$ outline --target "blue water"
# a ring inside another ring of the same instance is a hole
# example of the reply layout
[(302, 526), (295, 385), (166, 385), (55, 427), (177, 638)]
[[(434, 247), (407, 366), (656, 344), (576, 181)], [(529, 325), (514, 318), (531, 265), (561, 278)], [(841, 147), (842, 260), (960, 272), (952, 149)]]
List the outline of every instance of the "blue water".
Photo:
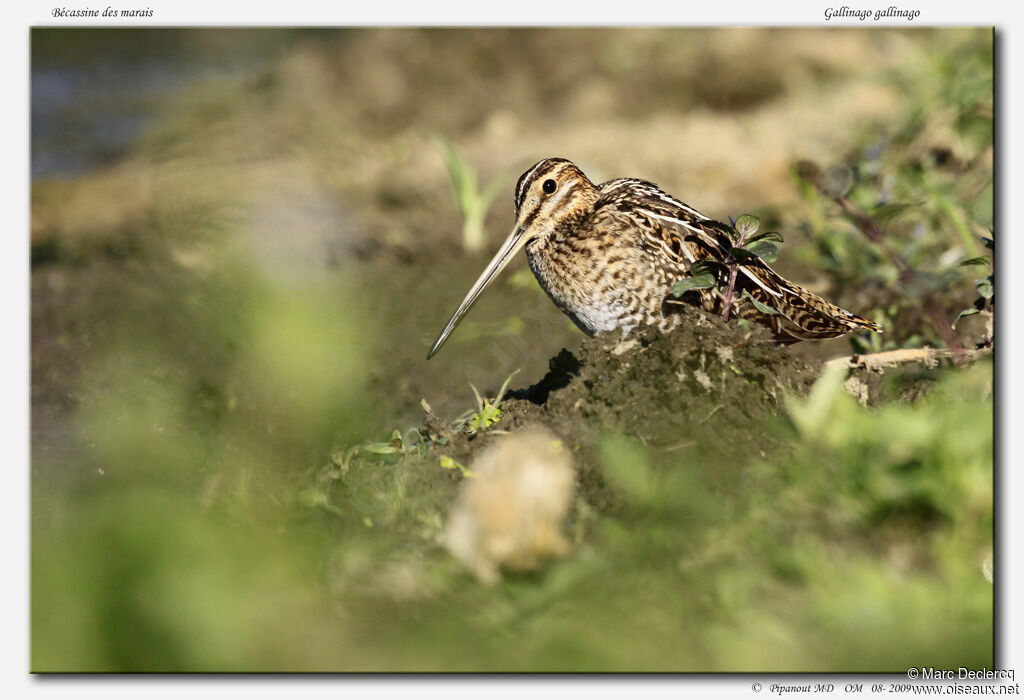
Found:
[(256, 33), (243, 30), (169, 30), (93, 34), (83, 49), (81, 35), (71, 32), (47, 35), (44, 47), (34, 54), (31, 75), (31, 171), (32, 179), (73, 176), (120, 159), (147, 128), (175, 112), (175, 92), (192, 82), (256, 71), (274, 54), (268, 40), (281, 38), (277, 45), (283, 45), (290, 35), (279, 30)]
[(158, 116), (155, 106), (172, 91), (197, 76), (196, 68), (167, 63), (107, 64), (93, 62), (83, 67), (33, 67), (31, 78), (31, 173), (32, 179), (72, 176), (116, 160)]
[(174, 117), (177, 92), (191, 83), (216, 78), (257, 73), (297, 41), (343, 41), (348, 32), (316, 29), (209, 28), (189, 29), (183, 28), (34, 28), (32, 32), (31, 107), (31, 178), (69, 177), (115, 162), (131, 150), (133, 143), (161, 118)]

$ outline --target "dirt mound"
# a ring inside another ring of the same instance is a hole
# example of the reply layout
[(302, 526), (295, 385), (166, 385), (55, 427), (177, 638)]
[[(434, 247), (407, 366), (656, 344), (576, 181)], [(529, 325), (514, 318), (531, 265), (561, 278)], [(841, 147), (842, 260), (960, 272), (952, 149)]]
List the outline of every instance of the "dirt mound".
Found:
[(820, 372), (789, 351), (774, 344), (768, 331), (756, 326), (725, 322), (695, 308), (685, 312), (685, 321), (674, 331), (665, 335), (654, 329), (638, 330), (624, 339), (616, 332), (584, 340), (574, 352), (564, 349), (550, 361), (550, 370), (537, 384), (510, 392), (502, 405), (502, 418), (492, 429), (471, 435), (455, 429), (433, 414), (428, 416), (424, 431), (444, 444), (440, 451), (463, 465), (504, 432), (514, 432), (539, 423), (554, 431), (577, 456), (581, 474), (581, 493), (592, 502), (607, 500), (600, 483), (596, 449), (602, 435), (621, 434), (643, 443), (657, 459), (699, 452), (702, 462), (725, 468), (782, 447), (775, 432), (767, 429), (773, 417), (779, 415), (785, 392), (803, 395)]
[[(804, 362), (771, 342), (770, 334), (759, 327), (726, 324), (718, 318), (693, 309), (682, 327), (667, 335), (648, 328), (624, 338), (613, 332), (583, 341), (576, 355), (563, 350), (551, 363), (551, 372), (538, 384), (513, 395), (516, 400), (538, 406), (545, 417), (578, 430), (588, 428), (625, 433), (653, 447), (670, 447), (682, 438), (691, 438), (719, 426), (735, 426), (761, 420), (779, 404), (783, 389), (801, 394), (816, 375)], [(531, 408), (518, 406), (528, 416)]]

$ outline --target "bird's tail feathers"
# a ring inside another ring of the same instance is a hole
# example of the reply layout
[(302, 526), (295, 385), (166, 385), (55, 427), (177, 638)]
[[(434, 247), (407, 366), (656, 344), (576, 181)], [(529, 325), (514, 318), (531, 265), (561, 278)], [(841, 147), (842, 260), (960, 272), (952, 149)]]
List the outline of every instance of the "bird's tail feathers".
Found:
[(739, 308), (740, 315), (764, 322), (764, 316), (773, 316), (771, 325), (780, 342), (830, 338), (863, 329), (878, 332), (884, 330), (877, 323), (852, 313), (785, 279), (765, 265), (756, 267), (744, 267), (748, 277), (756, 277), (757, 285), (751, 285), (747, 292), (761, 304), (777, 311), (775, 315), (761, 311), (748, 302)]

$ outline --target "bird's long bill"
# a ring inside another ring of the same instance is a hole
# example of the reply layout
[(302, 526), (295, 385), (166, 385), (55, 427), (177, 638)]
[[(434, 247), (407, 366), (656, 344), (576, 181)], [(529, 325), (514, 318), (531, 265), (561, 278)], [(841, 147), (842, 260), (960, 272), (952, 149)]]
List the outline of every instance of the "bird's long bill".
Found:
[(434, 356), (440, 348), (488, 285), (492, 282), (521, 248), (525, 241), (523, 227), (517, 227), (509, 236), (476, 281), (433, 344), (427, 356), (427, 360)]

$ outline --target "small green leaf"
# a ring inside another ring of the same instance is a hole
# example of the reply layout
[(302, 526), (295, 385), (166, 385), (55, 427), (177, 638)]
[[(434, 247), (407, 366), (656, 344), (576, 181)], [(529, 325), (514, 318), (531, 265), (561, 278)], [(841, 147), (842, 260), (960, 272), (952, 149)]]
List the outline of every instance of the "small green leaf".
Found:
[(834, 198), (840, 198), (845, 196), (850, 190), (854, 183), (854, 174), (851, 168), (845, 165), (838, 165), (828, 169), (825, 173), (821, 183), (821, 187), (824, 193)]
[(747, 261), (756, 258), (756, 254), (744, 247), (737, 246), (730, 249), (730, 253), (737, 261)]
[(877, 223), (881, 224), (895, 219), (912, 208), (921, 206), (924, 202), (909, 202), (901, 203), (895, 202), (882, 205), (874, 209), (871, 213), (871, 218)]
[(773, 231), (766, 231), (748, 238), (746, 242), (748, 245), (758, 241), (774, 241), (780, 243), (784, 241), (782, 235)]
[(771, 315), (779, 315), (779, 312), (775, 309), (755, 299), (748, 291), (744, 291), (742, 298), (750, 301), (758, 311)]
[(520, 370), (518, 369), (510, 374), (505, 380), (502, 385), (495, 400), (495, 408), (499, 407), (501, 402), (504, 398), (511, 380)]
[(827, 367), (816, 381), (806, 399), (801, 399), (789, 394), (784, 400), (790, 417), (801, 434), (808, 436), (821, 435), (833, 416), (836, 406), (852, 400), (844, 391), (843, 386), (847, 376), (847, 369), (839, 366)]
[(988, 266), (991, 258), (985, 257), (976, 257), (961, 261), (959, 264), (960, 267), (976, 265), (981, 266)]
[(310, 488), (302, 491), (297, 494), (299, 502), (303, 505), (309, 507), (320, 507), (328, 503), (328, 499), (326, 494), (319, 490), (314, 488)]
[(375, 454), (394, 454), (400, 450), (390, 443), (370, 443), (370, 444), (362, 446), (361, 450)]
[(471, 432), (475, 432), (479, 430), (484, 430), (488, 428), (499, 421), (502, 414), (501, 409), (496, 405), (485, 403), (481, 410), (472, 417), (469, 423), (469, 428)]
[(474, 477), (478, 475), (465, 467), (465, 466), (448, 456), (441, 456), (439, 459), (440, 466), (445, 469), (459, 471), (463, 476), (470, 477)]
[(716, 275), (718, 270), (725, 267), (725, 265), (719, 261), (709, 260), (702, 260), (692, 264), (688, 270), (690, 277), (705, 274)]
[(745, 238), (756, 233), (760, 225), (760, 220), (756, 217), (748, 214), (744, 214), (737, 219), (734, 227), (736, 231), (740, 236)]
[(820, 167), (815, 163), (808, 161), (799, 161), (792, 170), (795, 176), (819, 189), (821, 188), (822, 173)]
[(339, 516), (345, 515), (340, 509), (330, 503), (327, 494), (315, 488), (311, 488), (298, 493), (298, 501), (304, 506), (311, 508), (318, 508)]
[(764, 241), (758, 241), (748, 247), (747, 250), (768, 263), (774, 262), (778, 259), (779, 253), (778, 247), (771, 243)]
[(482, 411), (484, 407), (484, 401), (476, 387), (471, 382), (469, 385), (473, 391), (476, 401), (478, 411)]
[(467, 165), (450, 142), (442, 136), (438, 135), (434, 139), (442, 151), (449, 173), (452, 186), (457, 202), (465, 215), (467, 200), (467, 194), (476, 187), (471, 181), (473, 176)]
[(972, 307), (970, 307), (960, 312), (951, 325), (953, 327), (957, 326), (956, 325), (962, 317), (973, 315), (980, 313), (979, 309)]
[(986, 299), (990, 299), (994, 295), (994, 290), (990, 277), (985, 279), (977, 280), (975, 284), (979, 294)]
[(698, 275), (685, 278), (676, 283), (672, 289), (672, 295), (678, 298), (688, 291), (698, 289), (704, 289), (713, 288), (716, 284), (714, 276), (708, 273)]

